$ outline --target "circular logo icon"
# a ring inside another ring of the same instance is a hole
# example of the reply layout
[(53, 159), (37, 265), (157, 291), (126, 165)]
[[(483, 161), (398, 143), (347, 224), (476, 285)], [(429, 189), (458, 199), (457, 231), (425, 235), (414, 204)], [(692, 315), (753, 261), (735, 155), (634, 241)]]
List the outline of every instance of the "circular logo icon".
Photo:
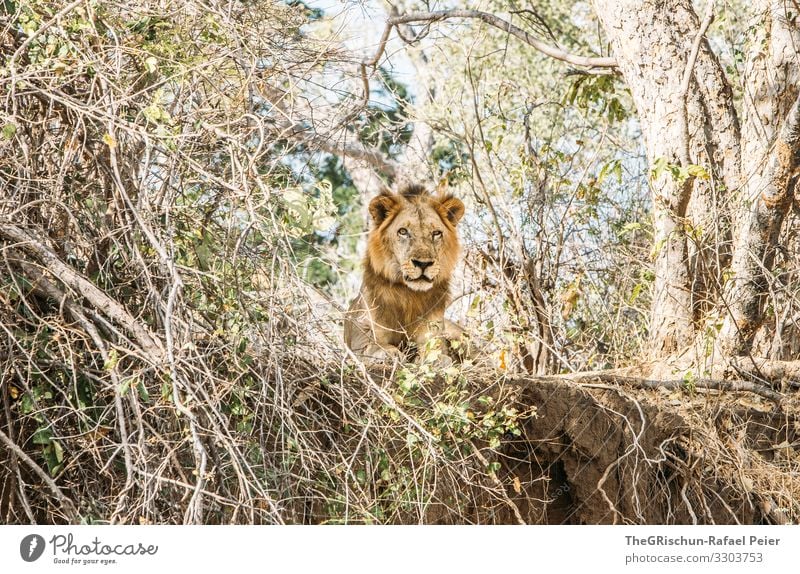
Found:
[(40, 558), (45, 549), (45, 541), (43, 537), (37, 534), (30, 534), (23, 538), (20, 544), (20, 554), (23, 560), (27, 562), (33, 562)]

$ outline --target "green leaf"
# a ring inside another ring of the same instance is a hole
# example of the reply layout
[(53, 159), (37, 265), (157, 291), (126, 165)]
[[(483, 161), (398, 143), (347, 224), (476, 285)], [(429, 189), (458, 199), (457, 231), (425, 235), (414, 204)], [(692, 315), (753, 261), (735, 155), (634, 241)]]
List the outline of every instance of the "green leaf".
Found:
[(3, 126), (1, 133), (3, 139), (7, 140), (11, 140), (14, 136), (17, 130), (16, 124), (12, 123), (8, 123)]
[(315, 231), (320, 232), (324, 232), (330, 230), (336, 223), (336, 219), (337, 209), (333, 199), (332, 184), (326, 180), (321, 180), (316, 185), (317, 196), (312, 217), (312, 225)]
[(154, 103), (143, 109), (143, 114), (148, 121), (155, 124), (170, 122), (171, 118), (168, 112), (158, 104)]
[(638, 283), (633, 287), (628, 303), (633, 304), (637, 300), (643, 288), (643, 283)]
[(336, 223), (336, 219), (332, 216), (328, 215), (324, 215), (320, 216), (315, 214), (312, 223), (315, 230), (322, 232), (330, 230)]
[(115, 138), (108, 133), (105, 133), (102, 138), (102, 140), (109, 148), (113, 150), (117, 145)]
[(143, 382), (139, 380), (136, 386), (139, 398), (144, 402), (149, 402), (149, 394), (146, 387)]
[(477, 316), (479, 312), (481, 306), (482, 298), (480, 294), (477, 294), (472, 300), (470, 304), (467, 312), (467, 316), (472, 318)]
[(615, 159), (603, 165), (597, 177), (597, 184), (601, 183), (605, 180), (608, 175), (615, 175), (619, 184), (622, 180), (622, 171), (621, 160)]
[(53, 452), (58, 463), (63, 462), (64, 456), (64, 452), (62, 447), (58, 441), (52, 441), (51, 445), (52, 445)]
[(638, 222), (630, 222), (625, 224), (619, 232), (619, 236), (622, 237), (632, 232), (642, 229), (642, 224)]
[(651, 250), (650, 256), (651, 260), (655, 260), (655, 259), (659, 254), (666, 244), (667, 240), (666, 238), (662, 238), (654, 244)]
[(482, 406), (486, 407), (490, 406), (493, 402), (494, 401), (493, 397), (485, 395), (483, 395), (477, 399), (477, 403)]
[(43, 455), (51, 476), (57, 475), (63, 467), (62, 463), (64, 456), (63, 449), (57, 441), (53, 441), (42, 450)]
[(33, 411), (34, 407), (33, 400), (29, 393), (24, 394), (20, 400), (20, 412), (23, 414), (29, 414)]
[(407, 447), (411, 447), (413, 446), (421, 440), (418, 434), (414, 432), (408, 432), (406, 438), (406, 443)]
[(691, 164), (686, 169), (688, 175), (701, 179), (708, 180), (710, 177), (708, 171), (703, 167), (699, 165)]
[(669, 165), (665, 157), (658, 157), (653, 163), (651, 171), (651, 180), (658, 180)]
[(40, 445), (48, 445), (52, 440), (52, 431), (47, 427), (39, 427), (34, 433), (32, 437), (32, 443)]

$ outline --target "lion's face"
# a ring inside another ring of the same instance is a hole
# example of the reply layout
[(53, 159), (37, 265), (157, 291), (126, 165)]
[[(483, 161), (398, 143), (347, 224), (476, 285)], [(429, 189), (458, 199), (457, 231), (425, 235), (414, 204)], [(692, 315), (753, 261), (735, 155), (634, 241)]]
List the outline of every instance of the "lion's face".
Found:
[(369, 240), (368, 250), (370, 262), (376, 271), (394, 282), (401, 282), (414, 291), (427, 291), (437, 283), (449, 280), (459, 254), (459, 243), (455, 227), (464, 212), (463, 202), (452, 196), (431, 196), (422, 188), (414, 186), (399, 194), (385, 193), (372, 200), (369, 209), (374, 225)]

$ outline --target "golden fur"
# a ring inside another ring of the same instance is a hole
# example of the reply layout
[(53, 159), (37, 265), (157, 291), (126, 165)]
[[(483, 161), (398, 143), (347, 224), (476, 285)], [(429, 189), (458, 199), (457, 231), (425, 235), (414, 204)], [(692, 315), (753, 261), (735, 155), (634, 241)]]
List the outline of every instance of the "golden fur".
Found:
[(444, 319), (444, 313), (449, 301), (450, 279), (458, 259), (460, 248), (456, 227), (464, 212), (464, 204), (452, 195), (432, 196), (423, 186), (407, 186), (398, 193), (384, 193), (371, 200), (369, 211), (372, 222), (364, 265), (364, 276), (359, 295), (353, 300), (345, 319), (345, 342), (361, 359), (378, 361), (401, 356), (411, 345), (423, 350), (430, 339), (439, 337), (450, 338), (460, 336), (460, 327)]

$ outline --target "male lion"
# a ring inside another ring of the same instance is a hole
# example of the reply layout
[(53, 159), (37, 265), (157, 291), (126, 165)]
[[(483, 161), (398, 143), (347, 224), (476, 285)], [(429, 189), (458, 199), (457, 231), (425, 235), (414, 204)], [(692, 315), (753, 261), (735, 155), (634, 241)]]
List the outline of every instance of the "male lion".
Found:
[(364, 267), (364, 275), (359, 295), (353, 300), (345, 319), (344, 330), (345, 341), (357, 356), (367, 361), (382, 361), (403, 357), (405, 352), (416, 347), (418, 352), (424, 352), (430, 339), (455, 339), (463, 332), (460, 327), (444, 318), (444, 311), (449, 302), (450, 279), (458, 258), (460, 247), (456, 226), (464, 213), (464, 203), (451, 195), (432, 195), (421, 185), (409, 185), (397, 193), (385, 192), (370, 201), (369, 210), (372, 221)]

